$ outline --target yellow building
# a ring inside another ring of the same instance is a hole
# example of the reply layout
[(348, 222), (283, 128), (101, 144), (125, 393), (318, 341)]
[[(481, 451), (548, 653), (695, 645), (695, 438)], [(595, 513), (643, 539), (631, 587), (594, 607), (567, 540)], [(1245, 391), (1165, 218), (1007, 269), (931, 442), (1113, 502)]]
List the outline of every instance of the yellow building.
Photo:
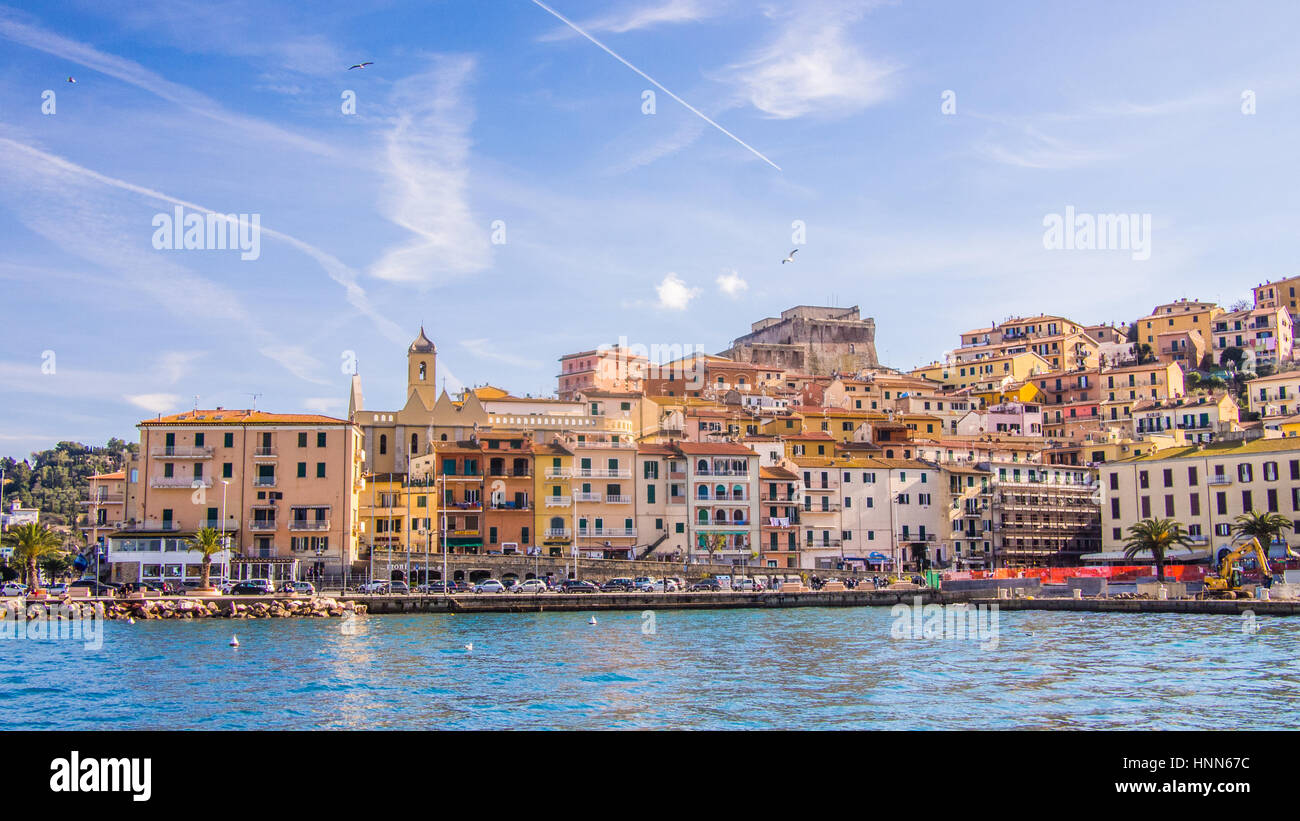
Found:
[(911, 371), (912, 375), (934, 381), (944, 390), (960, 390), (969, 389), (976, 392), (996, 390), (1009, 381), (1015, 383), (1024, 381), (1038, 374), (1052, 371), (1053, 367), (1047, 359), (1033, 352), (1022, 351), (1005, 355), (992, 354), (978, 359), (958, 361), (954, 359), (944, 363), (934, 363)]
[(1109, 369), (1100, 373), (1101, 393), (1101, 416), (1103, 422), (1131, 420), (1133, 404), (1144, 399), (1161, 400), (1185, 396), (1185, 388), (1182, 368), (1175, 362), (1128, 366)]
[(1293, 318), (1299, 315), (1297, 289), (1300, 288), (1300, 276), (1294, 276), (1257, 285), (1253, 290), (1254, 299), (1256, 308), (1268, 308), (1279, 307), (1286, 308)]
[[(1209, 341), (1214, 319), (1223, 313), (1223, 309), (1213, 303), (1184, 299), (1174, 302), (1156, 306), (1150, 314), (1137, 320), (1139, 343), (1150, 345), (1154, 354), (1160, 357), (1159, 338), (1162, 334), (1175, 334), (1198, 330), (1203, 340)], [(1199, 367), (1199, 361), (1191, 364), (1190, 367)]]

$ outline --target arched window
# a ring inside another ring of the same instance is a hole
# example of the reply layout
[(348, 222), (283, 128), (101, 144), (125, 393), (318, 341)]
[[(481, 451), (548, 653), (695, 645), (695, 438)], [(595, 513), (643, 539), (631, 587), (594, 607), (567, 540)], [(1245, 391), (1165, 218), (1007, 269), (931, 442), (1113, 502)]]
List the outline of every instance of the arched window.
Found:
[(732, 488), (732, 494), (734, 499), (742, 499), (744, 496), (743, 486), (738, 484)]
[(708, 472), (708, 464), (707, 460), (702, 459), (697, 462), (697, 472), (705, 474), (709, 473)]
[(699, 524), (704, 525), (709, 524), (709, 516), (707, 510), (700, 510), (698, 514), (698, 520)]
[(379, 454), (384, 455), (387, 451), (387, 438), (386, 434), (381, 434), (379, 441)]
[(417, 455), (418, 451), (418, 435), (413, 433), (411, 436), (410, 455), (413, 456)]
[(745, 517), (743, 510), (738, 509), (733, 512), (733, 521), (737, 523), (743, 522)]
[(552, 517), (550, 520), (550, 529), (558, 531), (564, 529), (564, 519), (561, 517)]
[(717, 510), (715, 516), (715, 521), (719, 524), (726, 524), (727, 520), (726, 512), (722, 510)]
[(447, 441), (447, 435), (448, 434), (444, 433), (440, 435), (440, 440), (443, 441)]
[(709, 497), (708, 485), (700, 485), (697, 489), (697, 498), (703, 500), (707, 500)]
[(419, 365), (419, 380), (424, 381), (426, 380), (426, 363), (422, 362)]
[(726, 486), (719, 484), (714, 488), (714, 494), (715, 498), (720, 499), (726, 499), (727, 495)]

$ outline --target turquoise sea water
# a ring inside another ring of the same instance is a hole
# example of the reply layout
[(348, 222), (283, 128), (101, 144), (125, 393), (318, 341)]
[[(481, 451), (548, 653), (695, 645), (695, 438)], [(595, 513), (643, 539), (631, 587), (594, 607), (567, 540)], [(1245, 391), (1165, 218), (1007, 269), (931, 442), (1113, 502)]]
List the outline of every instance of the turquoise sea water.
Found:
[[(1185, 615), (1125, 615), (1029, 612), (1000, 613), (998, 647), (986, 650), (972, 640), (898, 640), (891, 638), (892, 614), (885, 608), (798, 610), (659, 611), (649, 635), (641, 613), (603, 613), (594, 627), (585, 613), (370, 616), (357, 618), (349, 635), (339, 619), (106, 623), (102, 649), (89, 651), (75, 641), (0, 640), (0, 712), (5, 729), (472, 729), (779, 728), (908, 729), (1113, 728), (1300, 728), (1300, 619), (1260, 619), (1258, 633), (1246, 634), (1238, 618)], [(236, 632), (242, 647), (227, 646)]]

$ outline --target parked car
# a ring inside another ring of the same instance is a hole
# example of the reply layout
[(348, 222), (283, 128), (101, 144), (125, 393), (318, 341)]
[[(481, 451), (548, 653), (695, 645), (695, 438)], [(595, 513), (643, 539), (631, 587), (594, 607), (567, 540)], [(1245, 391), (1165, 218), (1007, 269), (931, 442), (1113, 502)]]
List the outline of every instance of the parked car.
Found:
[(600, 592), (600, 588), (592, 582), (574, 579), (566, 579), (559, 585), (560, 592), (569, 593), (593, 593)]
[(388, 592), (388, 583), (380, 581), (372, 581), (361, 584), (358, 588), (358, 592), (365, 594), (382, 594)]
[(293, 581), (282, 586), (281, 592), (286, 593), (300, 595), (314, 595), (317, 591), (312, 583), (305, 581)]
[(473, 593), (503, 593), (506, 589), (504, 585), (499, 580), (493, 579), (485, 579), (474, 586)]
[(27, 591), (27, 586), (15, 581), (3, 583), (0, 587), (0, 596), (25, 596)]
[(650, 585), (647, 592), (679, 592), (681, 588), (674, 579), (665, 579), (654, 582)]
[(250, 579), (238, 581), (231, 587), (230, 595), (272, 595), (275, 591), (273, 585), (269, 579)]
[(410, 593), (410, 589), (406, 582), (400, 581), (392, 581), (388, 583), (387, 593), (407, 595)]
[(604, 583), (600, 588), (602, 592), (631, 592), (635, 590), (635, 584), (631, 578), (615, 578)]
[(537, 579), (528, 579), (511, 588), (513, 593), (526, 593), (537, 594), (547, 592), (549, 589), (544, 581)]
[(65, 583), (57, 583), (49, 585), (48, 589), (48, 593), (53, 596), (61, 596), (68, 592), (68, 585)]
[(703, 580), (693, 584), (688, 588), (688, 592), (698, 592), (703, 591), (718, 592), (722, 589), (719, 583), (713, 580)]
[(737, 577), (732, 580), (731, 589), (736, 591), (753, 592), (760, 589), (753, 579), (746, 577)]
[(119, 589), (117, 585), (99, 582), (92, 579), (82, 579), (69, 584), (66, 592), (71, 592), (75, 590), (86, 590), (88, 595), (96, 597), (116, 596)]

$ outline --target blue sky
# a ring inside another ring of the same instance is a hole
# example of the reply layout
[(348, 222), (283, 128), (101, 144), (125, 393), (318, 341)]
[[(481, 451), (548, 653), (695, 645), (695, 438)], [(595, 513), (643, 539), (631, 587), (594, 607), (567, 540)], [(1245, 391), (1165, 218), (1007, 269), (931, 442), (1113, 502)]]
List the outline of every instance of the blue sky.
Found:
[[(131, 3), (37, 3), (0, 6), (0, 287), (5, 310), (0, 345), (0, 454), (20, 456), (61, 439), (133, 438), (139, 419), (199, 405), (259, 408), (344, 413), (350, 355), (357, 359), (371, 409), (403, 403), (404, 349), (422, 322), (437, 345), (448, 388), (490, 382), (524, 395), (553, 392), (558, 355), (616, 341), (723, 349), (753, 321), (798, 303), (856, 305), (877, 321), (877, 345), (885, 364), (910, 369), (954, 347), (959, 331), (1016, 314), (1055, 312), (1085, 322), (1130, 320), (1178, 296), (1234, 302), (1259, 281), (1295, 273), (1300, 11), (1294, 4), (854, 2), (753, 3), (736, 0), (548, 0), (549, 6), (698, 110), (695, 114), (531, 0), (290, 4), (169, 0)], [(261, 218), (260, 257), (243, 261), (235, 250), (155, 250), (152, 219), (180, 204)], [(1043, 218), (1069, 206), (1081, 212), (1151, 214), (1151, 255), (1044, 249)], [(796, 219), (807, 226), (795, 265), (783, 265)], [(656, 90), (655, 113), (642, 113), (645, 89)], [(342, 113), (344, 92), (355, 92), (356, 114)], [(1242, 92), (1254, 92), (1255, 114), (1242, 113)], [(505, 223), (505, 244), (492, 243), (493, 222)], [(946, 90), (955, 93), (956, 113), (940, 111)], [(44, 91), (54, 92), (55, 113), (42, 113)]]

